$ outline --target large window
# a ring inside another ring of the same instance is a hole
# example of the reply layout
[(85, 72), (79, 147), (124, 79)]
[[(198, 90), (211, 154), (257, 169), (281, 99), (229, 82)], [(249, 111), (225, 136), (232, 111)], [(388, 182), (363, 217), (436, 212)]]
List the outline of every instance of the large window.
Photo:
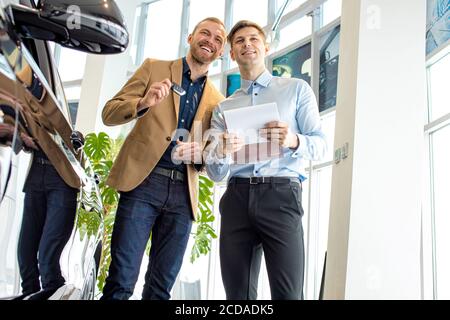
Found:
[(268, 21), (267, 16), (268, 18), (268, 0), (247, 0), (243, 1), (234, 1), (233, 12), (233, 17), (232, 21), (233, 25), (237, 22), (241, 20), (249, 20), (257, 23), (262, 26), (266, 25)]
[(180, 24), (182, 12), (183, 1), (177, 0), (159, 0), (148, 5), (146, 35), (144, 49), (144, 58), (148, 57), (165, 60), (175, 59), (179, 57), (179, 45), (180, 41), (186, 42), (188, 39), (180, 39)]
[(195, 25), (200, 21), (207, 17), (214, 17), (218, 18), (223, 21), (224, 20), (225, 0), (213, 0), (215, 1), (207, 0), (190, 0), (189, 30), (188, 28), (189, 34), (193, 31)]
[(62, 81), (65, 82), (82, 79), (84, 75), (85, 66), (86, 62), (87, 54), (82, 52), (62, 47), (60, 47), (59, 60), (58, 64), (58, 68), (60, 75)]
[(448, 54), (436, 63), (429, 67), (428, 71), (429, 79), (429, 113), (430, 121), (433, 121), (441, 117), (450, 112), (449, 93), (448, 89), (450, 73), (450, 54)]
[(448, 142), (450, 138), (450, 107), (447, 96), (448, 92), (447, 85), (450, 72), (450, 45), (437, 48), (438, 54), (430, 58), (428, 64), (428, 120), (425, 126), (425, 139), (429, 146), (428, 168), (426, 171), (430, 173), (428, 182), (429, 188), (425, 201), (423, 222), (424, 278), (424, 298), (450, 299), (450, 277), (448, 271), (450, 267), (450, 235), (448, 231), (450, 227), (450, 204), (448, 193), (450, 186), (450, 154), (448, 150)]
[(341, 16), (342, 0), (329, 0), (324, 3), (323, 8), (323, 24), (325, 25), (340, 17)]
[(312, 21), (311, 16), (304, 16), (296, 20), (280, 30), (279, 39), (277, 44), (276, 42), (276, 49), (280, 50), (290, 45), (299, 40), (311, 35), (312, 31)]
[[(298, 8), (298, 7), (308, 1), (306, 0), (291, 0), (288, 5), (285, 11), (285, 15), (286, 14)], [(282, 1), (278, 1), (279, 8), (280, 6), (284, 4), (284, 0)]]

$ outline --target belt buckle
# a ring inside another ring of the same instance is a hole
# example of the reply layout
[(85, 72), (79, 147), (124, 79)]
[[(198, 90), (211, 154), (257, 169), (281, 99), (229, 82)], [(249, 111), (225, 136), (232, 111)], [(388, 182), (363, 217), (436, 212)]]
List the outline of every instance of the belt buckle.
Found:
[(173, 182), (174, 181), (174, 177), (175, 169), (172, 169), (170, 174), (170, 178)]
[(250, 185), (254, 185), (258, 184), (258, 177), (250, 177)]

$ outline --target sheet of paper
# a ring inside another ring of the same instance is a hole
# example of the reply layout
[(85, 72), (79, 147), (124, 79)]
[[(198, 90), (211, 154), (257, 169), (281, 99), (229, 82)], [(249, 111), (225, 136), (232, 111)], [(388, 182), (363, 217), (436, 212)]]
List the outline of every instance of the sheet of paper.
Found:
[(227, 131), (231, 133), (235, 133), (244, 138), (246, 144), (243, 148), (232, 155), (232, 158), (235, 164), (244, 164), (255, 163), (281, 157), (281, 148), (277, 145), (270, 144), (266, 139), (259, 136), (259, 129), (263, 128), (268, 122), (280, 120), (277, 103), (267, 103), (253, 106), (243, 107), (235, 107), (224, 111), (225, 122), (227, 127)]
[(259, 129), (263, 128), (268, 123), (272, 121), (279, 121), (280, 119), (277, 105), (274, 101), (273, 103), (262, 104), (258, 105), (224, 110), (224, 117), (228, 132), (237, 134), (245, 138), (245, 143), (250, 144), (267, 142), (267, 140), (259, 136)]

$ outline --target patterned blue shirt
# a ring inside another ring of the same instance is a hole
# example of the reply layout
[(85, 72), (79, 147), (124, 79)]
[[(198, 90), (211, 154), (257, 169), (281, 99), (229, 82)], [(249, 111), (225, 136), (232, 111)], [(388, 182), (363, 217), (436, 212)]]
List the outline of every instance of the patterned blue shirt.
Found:
[(280, 121), (288, 123), (290, 130), (298, 136), (299, 144), (298, 149), (283, 148), (281, 157), (260, 162), (245, 164), (234, 164), (230, 156), (223, 159), (218, 159), (215, 148), (211, 148), (207, 156), (207, 173), (213, 181), (222, 181), (229, 173), (229, 177), (251, 177), (274, 176), (297, 177), (304, 181), (305, 177), (304, 170), (308, 160), (319, 160), (325, 155), (327, 147), (325, 136), (321, 127), (321, 122), (316, 99), (311, 87), (304, 80), (274, 77), (266, 70), (254, 81), (241, 79), (241, 88), (227, 99), (219, 104), (212, 114), (211, 127), (214, 131), (225, 132), (225, 124), (223, 110), (236, 107), (249, 108), (254, 105), (276, 102), (280, 116)]

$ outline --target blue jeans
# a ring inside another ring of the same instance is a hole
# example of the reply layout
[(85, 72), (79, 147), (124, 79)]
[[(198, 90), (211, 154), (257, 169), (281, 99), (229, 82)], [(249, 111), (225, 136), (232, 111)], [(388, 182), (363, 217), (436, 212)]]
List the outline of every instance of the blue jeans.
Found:
[(43, 290), (52, 290), (64, 285), (65, 281), (61, 274), (59, 260), (63, 249), (69, 239), (73, 229), (75, 219), (77, 203), (77, 190), (67, 185), (52, 165), (40, 164), (33, 162), (26, 180), (24, 187), (25, 196), (22, 222), (18, 245), (18, 258), (20, 273), (22, 280), (22, 290), (24, 294), (28, 294), (39, 291), (41, 287), (39, 276), (41, 279)]
[(145, 277), (145, 283), (141, 299), (148, 300), (166, 300), (170, 298), (170, 292), (181, 266), (192, 225), (192, 211), (190, 203), (188, 187), (186, 182), (173, 181), (169, 178), (158, 174), (151, 173), (139, 186), (129, 192), (122, 192), (119, 203), (114, 225), (111, 243), (111, 263), (101, 299), (126, 300), (132, 295), (137, 281), (144, 252), (151, 232), (151, 247), (148, 267)]

